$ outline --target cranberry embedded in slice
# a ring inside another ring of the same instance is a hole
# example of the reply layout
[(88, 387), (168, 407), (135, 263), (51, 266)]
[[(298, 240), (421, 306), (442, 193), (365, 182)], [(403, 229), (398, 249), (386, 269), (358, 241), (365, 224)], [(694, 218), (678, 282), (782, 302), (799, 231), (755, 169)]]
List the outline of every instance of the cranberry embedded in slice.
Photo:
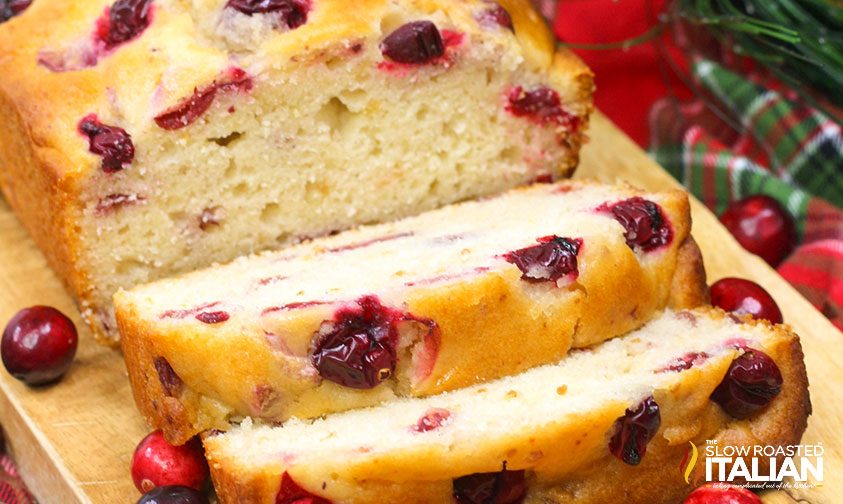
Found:
[(144, 494), (137, 502), (137, 504), (208, 504), (208, 499), (205, 495), (194, 489), (189, 487), (174, 485), (168, 485), (155, 488)]
[(579, 119), (566, 111), (562, 106), (560, 95), (554, 90), (547, 87), (541, 87), (528, 91), (518, 85), (510, 91), (507, 98), (506, 110), (517, 117), (525, 117), (541, 125), (554, 124), (574, 128), (578, 127)]
[(29, 7), (33, 0), (0, 0), (0, 24), (22, 13), (25, 9)]
[(437, 429), (450, 422), (451, 416), (450, 411), (440, 408), (431, 408), (418, 421), (416, 425), (412, 427), (412, 431), (419, 433), (428, 432)]
[(131, 136), (122, 128), (106, 125), (100, 122), (95, 114), (91, 114), (82, 119), (78, 126), (79, 132), (87, 137), (89, 142), (89, 151), (102, 157), (102, 168), (104, 172), (111, 173), (122, 170), (133, 161), (135, 152)]
[(294, 29), (306, 23), (310, 6), (308, 1), (301, 0), (230, 0), (226, 3), (226, 8), (232, 8), (240, 12), (249, 16), (257, 14), (273, 14), (278, 16), (280, 23), (290, 29)]
[(276, 497), (275, 504), (333, 504), (329, 500), (315, 495), (300, 487), (286, 471), (281, 477), (281, 485), (278, 493)]
[(748, 314), (755, 318), (764, 319), (772, 323), (779, 324), (783, 322), (783, 316), (777, 304), (770, 294), (762, 287), (756, 283), (749, 280), (731, 277), (719, 280), (710, 287), (711, 304), (729, 312), (739, 315), (744, 315)]
[(522, 273), (522, 279), (532, 282), (556, 281), (570, 274), (577, 275), (578, 271), (577, 255), (583, 243), (582, 239), (561, 238), (557, 236), (550, 236), (537, 239), (538, 244), (511, 252), (504, 255), (505, 260), (517, 266)]
[(100, 21), (98, 29), (98, 35), (105, 45), (106, 49), (110, 49), (136, 37), (148, 27), (151, 21), (150, 12), (153, 0), (117, 0), (109, 9), (107, 20)]
[(183, 383), (181, 379), (170, 365), (166, 358), (162, 357), (158, 357), (154, 359), (153, 363), (159, 378), (159, 380), (166, 394), (171, 397), (177, 397), (181, 394), (183, 387)]
[(706, 352), (691, 352), (678, 358), (659, 370), (659, 372), (668, 372), (666, 371), (680, 372), (689, 369), (694, 366), (702, 363), (710, 357)]
[(239, 91), (248, 91), (252, 89), (253, 82), (243, 69), (234, 68), (227, 71), (221, 83), (216, 81), (206, 88), (200, 89), (195, 89), (192, 96), (155, 117), (154, 120), (159, 127), (169, 131), (181, 129), (193, 123), (207, 111), (213, 103), (218, 92)]
[(381, 45), (382, 54), (391, 60), (399, 63), (412, 64), (423, 64), (440, 57), (444, 54), (444, 43), (440, 32), (433, 22), (425, 20), (407, 23), (398, 28), (385, 38)]
[(199, 438), (193, 438), (182, 446), (172, 446), (165, 440), (161, 431), (157, 430), (149, 434), (139, 443), (134, 452), (132, 460), (131, 473), (136, 488), (143, 493), (157, 487), (175, 485), (187, 487), (200, 490), (209, 476), (209, 470)]
[(351, 388), (366, 389), (375, 387), (394, 373), (397, 356), (396, 350), (397, 336), (396, 323), (406, 318), (406, 316), (383, 306), (375, 296), (364, 296), (357, 301), (355, 306), (338, 310), (332, 321), (324, 321), (316, 335), (314, 349), (310, 359), (322, 378)]
[(19, 311), (6, 325), (0, 343), (0, 356), (5, 367), (11, 375), (29, 385), (43, 385), (59, 379), (69, 368), (74, 358), (78, 344), (78, 335), (74, 323), (65, 315), (56, 309), (48, 306), (34, 306)]
[(608, 207), (614, 217), (624, 228), (626, 241), (630, 248), (640, 247), (643, 251), (649, 251), (670, 243), (673, 233), (671, 228), (660, 206), (654, 202), (640, 197), (634, 197), (614, 204)]
[(194, 317), (198, 320), (206, 324), (218, 324), (226, 321), (231, 317), (228, 313), (224, 311), (213, 311), (211, 312), (203, 312), (199, 313)]
[(508, 471), (505, 463), (502, 471), (493, 473), (479, 473), (461, 477), (453, 480), (453, 496), (458, 504), (517, 504), (523, 501), (527, 488), (525, 478), (525, 471)]
[(758, 350), (751, 349), (735, 359), (731, 364), (723, 380), (714, 391), (711, 396), (711, 400), (718, 404), (725, 412), (738, 419), (745, 419), (766, 406), (780, 393), (783, 380), (779, 369), (775, 362), (766, 354)]
[(633, 409), (627, 409), (624, 416), (617, 419), (615, 423), (615, 432), (609, 443), (609, 450), (613, 455), (630, 465), (638, 465), (646, 454), (647, 444), (654, 437), (660, 426), (661, 420), (659, 407), (652, 396), (650, 396)]

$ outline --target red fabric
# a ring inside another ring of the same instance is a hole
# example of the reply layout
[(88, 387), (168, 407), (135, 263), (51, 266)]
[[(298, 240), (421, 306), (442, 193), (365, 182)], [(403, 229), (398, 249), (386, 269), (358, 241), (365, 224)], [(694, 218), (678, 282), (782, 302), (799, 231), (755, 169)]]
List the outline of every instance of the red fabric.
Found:
[[(648, 114), (655, 101), (669, 95), (674, 95), (683, 100), (691, 98), (691, 93), (665, 64), (664, 51), (684, 68), (684, 57), (673, 42), (670, 32), (658, 38), (658, 44), (652, 42), (635, 46), (627, 50), (574, 50), (595, 72), (597, 89), (595, 96), (596, 105), (640, 145), (646, 147), (649, 137)], [(658, 15), (664, 11), (666, 0), (565, 0), (558, 3), (554, 29), (557, 36), (564, 42), (582, 44), (609, 43), (625, 40), (642, 34), (658, 23)]]

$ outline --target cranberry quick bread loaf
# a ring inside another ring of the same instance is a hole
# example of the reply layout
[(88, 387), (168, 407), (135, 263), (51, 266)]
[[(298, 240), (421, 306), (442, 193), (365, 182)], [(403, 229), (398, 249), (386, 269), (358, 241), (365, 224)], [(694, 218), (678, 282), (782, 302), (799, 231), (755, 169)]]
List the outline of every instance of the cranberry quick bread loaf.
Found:
[(798, 444), (810, 411), (807, 381), (799, 339), (785, 327), (756, 322), (743, 323), (714, 309), (670, 312), (638, 331), (587, 350), (576, 350), (559, 364), (536, 368), (519, 375), (433, 397), (398, 400), (388, 405), (339, 414), (310, 422), (291, 420), (281, 427), (253, 426), (249, 420), (228, 433), (207, 436), (205, 445), (216, 489), (222, 503), (289, 504), (306, 501), (323, 504), (404, 503), (432, 504), (457, 503), (535, 504), (676, 503), (691, 489), (677, 469), (691, 441), (699, 445), (710, 439), (733, 446)]
[(592, 76), (570, 51), (555, 52), (552, 36), (526, 0), (361, 0), (353, 2), (334, 0), (23, 0), (0, 12), (0, 183), (6, 197), (79, 302), (95, 333), (107, 341), (117, 337), (110, 300), (116, 290), (363, 223), (391, 220), (467, 198), (497, 193), (532, 180), (565, 176), (573, 171), (591, 107)]
[(115, 302), (126, 362), (138, 406), (154, 427), (162, 428), (171, 442), (181, 442), (206, 428), (227, 429), (229, 419), (250, 416), (272, 421), (313, 416), (378, 403), (396, 396), (432, 394), (515, 373), (562, 358), (571, 347), (584, 347), (638, 328), (666, 306), (696, 306), (704, 300), (705, 281), (698, 249), (689, 236), (690, 221), (687, 195), (683, 192), (644, 193), (628, 187), (581, 183), (539, 184), (485, 200), (451, 206), (397, 222), (363, 228), (277, 252), (239, 259), (230, 264), (116, 293)]

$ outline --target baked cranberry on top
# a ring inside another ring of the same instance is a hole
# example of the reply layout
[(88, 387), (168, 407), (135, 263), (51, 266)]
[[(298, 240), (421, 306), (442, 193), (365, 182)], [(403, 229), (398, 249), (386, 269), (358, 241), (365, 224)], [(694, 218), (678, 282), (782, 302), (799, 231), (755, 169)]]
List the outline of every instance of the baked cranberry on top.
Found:
[(106, 14), (97, 23), (97, 37), (104, 45), (106, 49), (111, 49), (140, 35), (151, 23), (152, 0), (117, 0), (108, 10)]
[(482, 10), (474, 16), (481, 25), (488, 28), (501, 27), (514, 32), (514, 26), (512, 18), (508, 11), (496, 1), (492, 0), (487, 0)]
[(258, 14), (269, 14), (274, 15), (277, 19), (279, 24), (285, 26), (290, 29), (295, 29), (307, 22), (307, 17), (311, 7), (309, 0), (229, 0), (226, 5), (226, 8), (230, 8), (246, 15), (251, 16)]
[(134, 160), (135, 149), (130, 135), (122, 128), (107, 125), (100, 122), (95, 114), (90, 114), (81, 120), (78, 126), (79, 132), (88, 137), (89, 151), (102, 157), (102, 169), (107, 173), (117, 172), (127, 167)]
[(0, 0), (0, 24), (22, 13), (25, 9), (29, 7), (33, 0)]
[(445, 51), (445, 46), (441, 33), (434, 23), (425, 19), (404, 24), (388, 35), (381, 44), (381, 50), (383, 55), (394, 62), (408, 64), (424, 64), (443, 56)]

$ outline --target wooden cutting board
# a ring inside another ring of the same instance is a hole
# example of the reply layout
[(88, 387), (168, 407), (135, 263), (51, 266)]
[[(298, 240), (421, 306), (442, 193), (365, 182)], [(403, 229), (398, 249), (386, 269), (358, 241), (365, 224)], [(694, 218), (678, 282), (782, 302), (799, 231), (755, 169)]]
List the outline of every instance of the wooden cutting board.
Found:
[[(35, 304), (52, 305), (71, 315), (80, 329), (81, 342), (77, 359), (69, 374), (57, 385), (31, 390), (0, 370), (0, 422), (25, 480), (41, 504), (87, 502), (107, 504), (135, 502), (139, 496), (130, 479), (130, 462), (134, 446), (148, 431), (135, 409), (120, 354), (94, 344), (57, 277), (49, 270), (42, 256), (4, 202), (0, 200), (0, 323), (2, 326), (18, 309)], [(694, 235), (703, 250), (710, 281), (729, 275), (754, 279), (770, 291), (777, 300), (786, 318), (802, 337), (814, 408), (804, 443), (821, 443), (825, 449), (825, 483), (821, 488), (768, 492), (763, 500), (773, 503), (840, 503), (839, 491), (843, 490), (843, 398), (840, 391), (843, 386), (842, 334), (765, 263), (743, 251), (709, 211), (694, 201)], [(625, 179), (647, 189), (657, 190), (677, 185), (674, 180), (603, 116), (596, 114), (590, 134), (591, 140), (585, 149), (577, 178), (589, 177), (608, 182)]]

